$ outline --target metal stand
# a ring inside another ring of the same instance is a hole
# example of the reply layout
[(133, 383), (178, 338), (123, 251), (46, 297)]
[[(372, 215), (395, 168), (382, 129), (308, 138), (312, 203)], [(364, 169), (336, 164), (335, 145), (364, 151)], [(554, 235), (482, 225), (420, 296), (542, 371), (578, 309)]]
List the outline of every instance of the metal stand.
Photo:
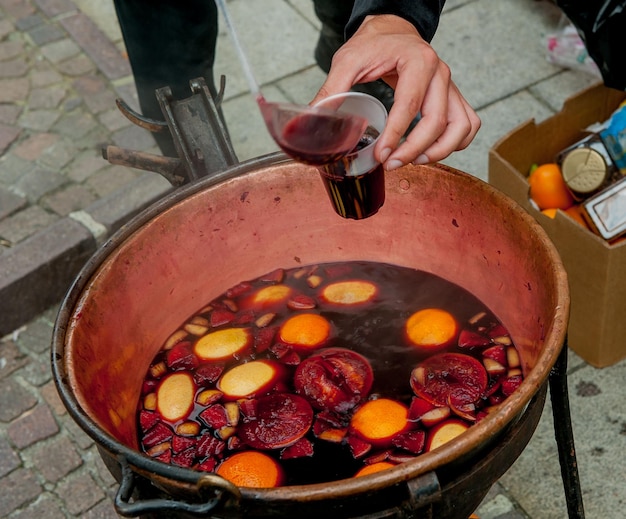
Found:
[(557, 360), (551, 371), (549, 378), (549, 384), (552, 407), (555, 435), (558, 451), (562, 477), (569, 519), (584, 519), (585, 515), (579, 477), (570, 412), (567, 381), (567, 366), (568, 350), (566, 337), (565, 342)]

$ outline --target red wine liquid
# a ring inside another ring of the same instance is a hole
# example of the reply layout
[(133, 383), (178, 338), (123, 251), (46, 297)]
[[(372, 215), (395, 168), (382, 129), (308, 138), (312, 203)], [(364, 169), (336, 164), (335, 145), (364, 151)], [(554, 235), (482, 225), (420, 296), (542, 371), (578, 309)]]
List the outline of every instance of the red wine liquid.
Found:
[[(207, 330), (246, 326), (257, 336), (272, 327), (278, 329), (283, 322), (298, 313), (318, 313), (332, 323), (333, 332), (330, 341), (323, 347), (337, 347), (350, 349), (366, 357), (372, 367), (374, 378), (370, 394), (394, 399), (409, 406), (413, 395), (409, 381), (412, 369), (431, 353), (409, 345), (403, 328), (408, 317), (418, 309), (433, 307), (444, 309), (452, 314), (462, 328), (468, 327), (476, 315), (483, 315), (480, 320), (495, 326), (501, 326), (497, 318), (482, 302), (462, 288), (430, 273), (387, 264), (371, 262), (344, 262), (305, 266), (285, 271), (281, 269), (251, 281), (242, 282), (218, 297), (189, 319), (204, 319), (210, 323), (215, 311), (233, 311), (233, 321)], [(329, 481), (352, 477), (364, 463), (362, 459), (355, 459), (345, 442), (333, 443), (316, 438), (312, 430), (306, 436), (314, 445), (314, 456), (284, 460), (278, 449), (263, 451), (276, 458), (284, 470), (289, 486)], [(319, 295), (325, 285), (343, 280), (365, 280), (377, 285), (378, 291), (373, 301), (354, 305), (330, 304)], [(252, 296), (259, 290), (275, 283), (290, 286), (295, 294), (316, 300), (315, 308), (303, 310), (292, 307), (285, 301), (273, 304), (271, 309), (255, 307)], [(297, 366), (284, 360), (284, 350), (271, 347), (258, 351), (256, 346), (241, 356), (226, 363), (225, 370), (240, 363), (263, 358), (278, 360), (293, 374)], [(138, 408), (139, 416), (146, 396), (152, 393), (165, 375), (175, 369), (184, 369), (194, 373), (194, 368), (167, 368), (166, 373), (148, 370)], [(256, 318), (269, 312), (276, 314), (270, 325), (258, 329)], [(163, 348), (155, 357), (150, 368), (165, 364), (168, 352)], [(447, 351), (460, 352), (480, 358), (480, 353), (461, 349), (453, 343)], [(143, 431), (140, 422), (138, 428), (140, 446), (155, 427)], [(198, 404), (185, 421), (194, 421), (204, 408)], [(227, 444), (217, 458), (216, 463), (233, 453)], [(207, 460), (197, 455), (186, 466), (193, 468)], [(202, 424), (198, 438), (216, 433)], [(167, 450), (168, 459), (157, 457), (162, 461), (175, 464), (175, 453)], [(180, 340), (195, 343), (200, 337), (190, 333)], [(215, 383), (198, 386), (198, 392), (213, 388)], [(283, 391), (294, 392), (288, 381)], [(320, 285), (311, 282), (313, 276), (322, 280)], [(165, 424), (173, 430), (177, 424)], [(308, 354), (300, 352), (302, 361)]]
[(278, 144), (285, 153), (297, 161), (315, 166), (319, 166), (337, 161), (348, 153), (354, 148), (354, 144), (364, 132), (360, 121), (349, 118), (323, 114), (307, 114), (294, 117), (287, 122), (277, 140)]

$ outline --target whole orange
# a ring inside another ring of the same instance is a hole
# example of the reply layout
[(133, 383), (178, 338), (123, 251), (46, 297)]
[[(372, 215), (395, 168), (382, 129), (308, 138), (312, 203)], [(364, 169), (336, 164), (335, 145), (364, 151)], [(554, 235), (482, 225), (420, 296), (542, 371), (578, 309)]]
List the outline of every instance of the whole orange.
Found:
[(538, 166), (530, 175), (528, 179), (530, 190), (530, 197), (536, 203), (540, 210), (549, 209), (560, 209), (564, 210), (570, 207), (574, 204), (574, 200), (565, 183), (559, 166), (555, 163), (547, 163)]

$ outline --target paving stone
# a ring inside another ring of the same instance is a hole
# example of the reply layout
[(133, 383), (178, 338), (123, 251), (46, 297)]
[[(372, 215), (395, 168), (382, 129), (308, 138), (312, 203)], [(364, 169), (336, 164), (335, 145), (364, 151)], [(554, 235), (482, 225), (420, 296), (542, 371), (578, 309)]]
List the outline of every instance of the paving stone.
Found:
[(132, 125), (115, 132), (112, 136), (113, 143), (121, 147), (135, 150), (144, 151), (155, 146), (154, 138), (150, 132), (139, 127)]
[(102, 112), (98, 114), (98, 118), (102, 125), (112, 132), (115, 132), (132, 124), (117, 108), (113, 108)]
[(73, 446), (70, 440), (65, 437), (60, 437), (50, 442), (46, 442), (36, 449), (31, 455), (33, 464), (48, 482), (55, 483), (57, 482), (82, 465), (82, 459)]
[(61, 416), (66, 415), (67, 411), (58, 393), (55, 381), (51, 381), (46, 384), (40, 389), (40, 394), (56, 416)]
[(41, 155), (38, 162), (43, 166), (53, 171), (58, 172), (62, 170), (66, 165), (70, 163), (78, 152), (78, 150), (72, 140), (65, 138), (66, 139), (61, 139), (45, 150)]
[[(14, 126), (9, 126), (4, 124), (0, 124), (0, 155), (16, 140), (22, 132), (21, 128)], [(0, 211), (2, 211), (1, 206), (0, 207)]]
[(86, 56), (81, 54), (81, 55), (69, 59), (59, 64), (57, 69), (65, 75), (72, 77), (78, 77), (93, 72), (95, 68), (93, 61)]
[(44, 66), (32, 72), (30, 76), (31, 82), (33, 88), (38, 88), (55, 84), (61, 82), (63, 78), (58, 71), (53, 68), (48, 64), (44, 61)]
[(10, 20), (6, 19), (0, 19), (0, 40), (4, 39), (8, 35), (13, 33), (15, 29), (15, 27), (11, 22)]
[(45, 23), (32, 28), (27, 31), (28, 34), (35, 44), (39, 46), (43, 46), (50, 43), (58, 41), (67, 36), (66, 33), (53, 24)]
[(5, 104), (0, 106), (0, 123), (9, 125), (13, 125), (17, 121), (20, 114), (22, 110), (22, 106)]
[(26, 100), (28, 93), (30, 84), (28, 79), (24, 78), (0, 79), (0, 103), (11, 103)]
[(35, 502), (30, 504), (25, 508), (18, 511), (11, 516), (11, 519), (64, 519), (67, 517), (62, 508), (57, 498), (48, 493), (43, 493)]
[(116, 513), (112, 503), (110, 500), (103, 500), (91, 509), (83, 513), (83, 519), (118, 519), (118, 514)]
[(90, 474), (80, 474), (76, 473), (65, 479), (58, 484), (55, 491), (57, 495), (63, 499), (69, 512), (76, 515), (81, 515), (87, 510), (91, 508), (106, 496), (104, 493), (97, 485)]
[(50, 359), (47, 355), (42, 358), (32, 358), (29, 363), (19, 371), (19, 376), (27, 383), (34, 387), (40, 387), (44, 385), (52, 379), (52, 374), (50, 368)]
[(67, 175), (73, 182), (83, 182), (94, 173), (104, 168), (109, 166), (109, 163), (102, 158), (101, 154), (96, 154), (94, 150), (88, 150), (77, 155), (76, 157), (67, 170)]
[(74, 15), (66, 17), (61, 20), (61, 24), (73, 37), (78, 42), (81, 47), (92, 59), (109, 80), (114, 80), (131, 74), (129, 62), (119, 53), (117, 48), (92, 21), (92, 20), (82, 13), (78, 13)]
[(7, 436), (16, 447), (22, 449), (47, 438), (51, 437), (59, 432), (58, 426), (48, 406), (43, 403), (27, 411), (8, 426), (7, 431)]
[(41, 203), (45, 208), (62, 216), (66, 216), (72, 212), (80, 210), (85, 208), (96, 201), (97, 197), (88, 189), (85, 186), (73, 184), (65, 188), (61, 189), (51, 195), (47, 195), (42, 198)]
[(35, 88), (31, 90), (28, 102), (29, 109), (33, 110), (42, 109), (50, 109), (57, 108), (66, 96), (67, 94), (67, 88), (63, 85), (46, 85), (45, 87)]
[(14, 152), (10, 151), (1, 156), (0, 157), (0, 184), (8, 187), (12, 185), (23, 175), (32, 170), (35, 166), (33, 163), (17, 156)]
[(7, 378), (10, 374), (26, 365), (30, 359), (18, 349), (17, 345), (11, 340), (8, 339), (0, 341), (0, 380)]
[(34, 161), (38, 159), (43, 152), (59, 140), (59, 136), (51, 133), (38, 133), (31, 136), (17, 145), (13, 151), (19, 157), (28, 161)]
[[(43, 196), (63, 186), (68, 180), (61, 174), (46, 168), (40, 167), (36, 167), (20, 178), (14, 185), (15, 189), (19, 192), (24, 194), (31, 202), (35, 203)], [(30, 229), (25, 229), (28, 235), (39, 229), (40, 222), (49, 224), (56, 218), (50, 218), (50, 214), (42, 210), (35, 212), (34, 208), (29, 208), (35, 218)], [(29, 222), (23, 219), (18, 220), (20, 224)]]
[(63, 420), (63, 430), (69, 434), (73, 442), (81, 449), (85, 451), (89, 449), (94, 445), (94, 441), (83, 430), (68, 414)]
[(41, 51), (45, 58), (49, 60), (52, 63), (56, 64), (78, 55), (81, 51), (80, 47), (75, 42), (68, 38), (64, 38), (64, 39), (50, 43), (41, 47)]
[[(18, 327), (36, 316), (61, 300), (73, 280), (86, 261), (95, 251), (95, 242), (90, 232), (78, 222), (66, 217), (59, 220), (40, 232), (3, 253), (0, 274), (0, 336), (10, 333)], [(30, 287), (38, 287), (39, 291), (33, 291)]]
[(14, 245), (31, 236), (37, 232), (47, 228), (54, 222), (58, 220), (58, 216), (52, 214), (37, 206), (32, 206), (0, 221), (0, 236)]
[(2, 62), (2, 73), (3, 77), (8, 78), (12, 77), (17, 78), (24, 76), (28, 71), (29, 67), (24, 58), (20, 57), (13, 60)]
[[(10, 40), (8, 41), (0, 42), (0, 62), (8, 61), (21, 55), (23, 50), (23, 43), (18, 40)], [(5, 64), (3, 63), (3, 76), (5, 73)]]
[(21, 31), (26, 31), (44, 23), (45, 19), (38, 13), (28, 16), (24, 17), (16, 21), (15, 27)]
[(18, 469), (0, 480), (0, 496), (3, 496), (0, 500), (0, 517), (5, 517), (21, 506), (36, 498), (42, 489), (35, 476), (29, 469)]
[(74, 11), (76, 8), (75, 4), (70, 0), (34, 0), (34, 3), (49, 17), (55, 17), (59, 15), (68, 13)]
[(37, 398), (31, 392), (26, 389), (15, 380), (9, 379), (4, 380), (0, 380), (0, 422), (7, 423), (34, 407), (37, 403)]
[(60, 114), (55, 110), (29, 110), (20, 116), (20, 125), (24, 128), (41, 132), (48, 132), (60, 117)]
[(69, 113), (63, 114), (52, 130), (59, 134), (74, 140), (76, 143), (82, 137), (88, 135), (99, 126), (97, 121), (92, 114), (87, 113), (80, 108)]
[(34, 7), (29, 3), (25, 2), (22, 0), (8, 0), (3, 3), (4, 14), (11, 18), (15, 20), (21, 19), (21, 18), (33, 15), (35, 11)]
[(134, 181), (139, 174), (129, 168), (114, 166), (110, 166), (93, 174), (86, 180), (85, 185), (100, 197), (104, 197), (120, 189)]
[(0, 436), (0, 478), (2, 478), (17, 468), (21, 465), (21, 459), (12, 448), (5, 438)]

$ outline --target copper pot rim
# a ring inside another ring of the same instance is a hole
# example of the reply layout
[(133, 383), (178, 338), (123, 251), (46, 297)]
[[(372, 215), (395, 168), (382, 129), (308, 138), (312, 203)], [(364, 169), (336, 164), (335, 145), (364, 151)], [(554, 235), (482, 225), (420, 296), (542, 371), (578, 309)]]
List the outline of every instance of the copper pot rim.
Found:
[[(570, 302), (567, 274), (555, 246), (537, 221), (514, 201), (491, 185), (484, 183), (484, 188), (506, 205), (536, 235), (547, 249), (553, 263), (559, 304), (555, 309), (554, 319), (546, 331), (544, 343), (556, 347), (544, 348), (535, 366), (525, 377), (519, 389), (505, 400), (497, 412), (486, 417), (459, 436), (439, 448), (392, 468), (366, 476), (305, 485), (287, 486), (268, 489), (240, 488), (241, 496), (245, 499), (272, 501), (300, 499), (311, 501), (339, 498), (389, 487), (437, 470), (473, 452), (501, 434), (507, 426), (511, 425), (522, 416), (531, 399), (546, 381), (565, 342)], [(155, 460), (140, 452), (123, 444), (101, 428), (91, 416), (80, 405), (73, 391), (64, 367), (65, 337), (73, 315), (77, 310), (83, 291), (116, 247), (165, 210), (193, 195), (212, 188), (217, 188), (222, 183), (260, 168), (279, 166), (293, 161), (279, 152), (249, 160), (175, 190), (140, 213), (110, 237), (94, 254), (76, 277), (62, 302), (53, 332), (52, 351), (53, 376), (60, 396), (69, 413), (85, 432), (98, 444), (114, 455), (124, 457), (138, 473), (157, 476), (197, 486), (205, 473), (186, 468), (174, 466)], [(483, 182), (472, 175), (442, 164), (424, 166), (437, 169), (444, 173), (460, 176), (470, 181)]]

